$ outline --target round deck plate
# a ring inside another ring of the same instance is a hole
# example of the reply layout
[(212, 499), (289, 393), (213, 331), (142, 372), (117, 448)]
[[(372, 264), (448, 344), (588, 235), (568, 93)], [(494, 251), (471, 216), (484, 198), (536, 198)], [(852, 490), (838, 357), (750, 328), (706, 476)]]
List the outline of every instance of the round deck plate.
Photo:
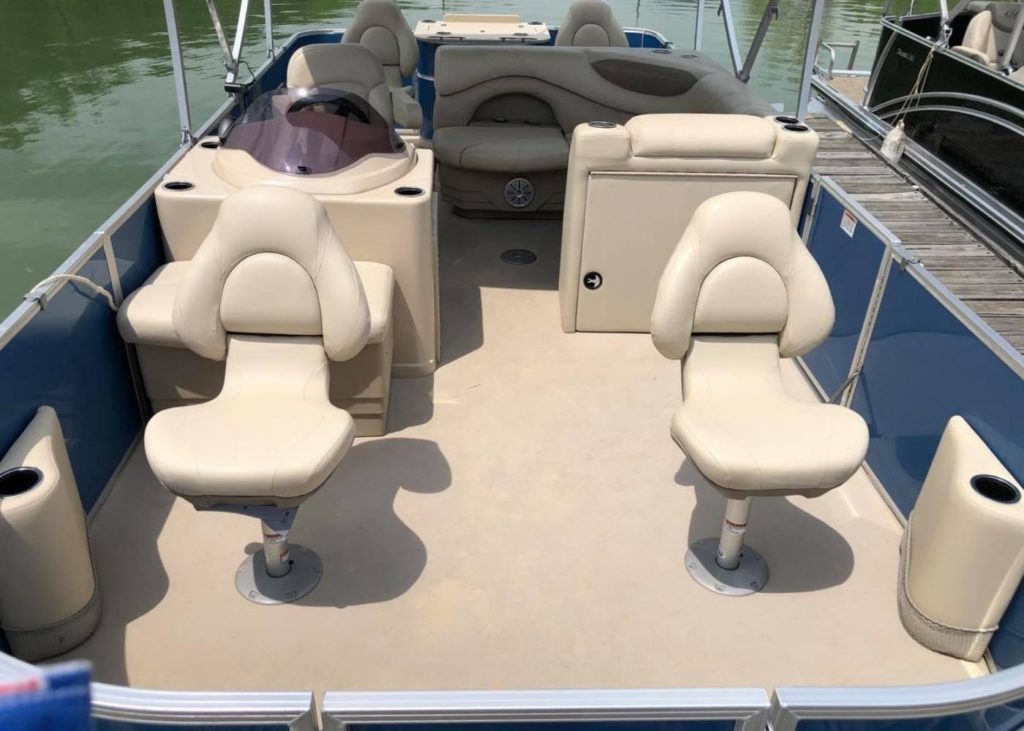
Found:
[(754, 550), (747, 545), (742, 548), (739, 566), (733, 570), (722, 569), (716, 562), (718, 539), (709, 537), (696, 542), (688, 550), (685, 557), (686, 568), (692, 577), (701, 585), (716, 593), (729, 596), (744, 596), (758, 592), (767, 584), (769, 573), (768, 566), (762, 557)]
[(285, 577), (275, 578), (267, 575), (265, 557), (262, 549), (247, 557), (239, 567), (236, 573), (236, 588), (245, 599), (259, 604), (270, 605), (294, 602), (308, 594), (318, 585), (322, 575), (322, 562), (319, 556), (310, 549), (300, 545), (291, 544), (288, 549), (292, 563), (291, 571)]

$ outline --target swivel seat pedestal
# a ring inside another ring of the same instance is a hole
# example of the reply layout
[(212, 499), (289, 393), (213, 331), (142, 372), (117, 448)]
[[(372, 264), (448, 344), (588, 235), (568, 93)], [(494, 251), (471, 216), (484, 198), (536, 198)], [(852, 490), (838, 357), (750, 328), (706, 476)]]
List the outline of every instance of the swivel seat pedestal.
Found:
[(713, 591), (728, 595), (739, 596), (759, 592), (766, 584), (769, 577), (768, 563), (752, 548), (743, 544), (750, 512), (752, 498), (728, 499), (720, 537), (700, 539), (689, 547), (685, 557), (687, 570), (698, 583)]

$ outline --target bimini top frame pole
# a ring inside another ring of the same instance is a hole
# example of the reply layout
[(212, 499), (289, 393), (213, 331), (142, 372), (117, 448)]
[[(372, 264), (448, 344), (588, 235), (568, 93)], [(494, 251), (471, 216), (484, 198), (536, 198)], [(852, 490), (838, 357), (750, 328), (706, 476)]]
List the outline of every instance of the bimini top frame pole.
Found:
[(164, 9), (171, 55), (174, 81), (178, 108), (181, 137), (180, 145), (191, 145), (194, 140), (192, 130), (187, 87), (184, 71), (180, 41), (174, 7), (173, 0), (163, 0)]
[(820, 42), (825, 0), (814, 0), (811, 19), (805, 51), (800, 85), (798, 95), (796, 116), (802, 119), (806, 116), (810, 99), (812, 78), (818, 47)]

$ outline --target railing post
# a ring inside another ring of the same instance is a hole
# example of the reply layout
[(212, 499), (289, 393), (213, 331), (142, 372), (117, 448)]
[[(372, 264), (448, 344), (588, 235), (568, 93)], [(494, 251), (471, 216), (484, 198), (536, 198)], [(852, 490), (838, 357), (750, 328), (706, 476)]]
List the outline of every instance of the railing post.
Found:
[(803, 67), (798, 95), (796, 116), (802, 119), (806, 115), (810, 99), (811, 84), (818, 46), (820, 40), (825, 0), (814, 0), (806, 47)]
[(731, 7), (731, 0), (720, 0), (719, 11), (723, 18), (727, 43), (731, 58), (735, 75), (739, 78), (743, 65), (743, 60), (740, 54)]
[(694, 40), (693, 50), (701, 52), (704, 29), (705, 9), (705, 0), (697, 0), (696, 13), (695, 35)]
[(274, 53), (273, 29), (272, 22), (272, 0), (264, 0), (264, 12), (265, 30), (266, 48), (268, 57), (272, 57)]
[(187, 87), (182, 58), (182, 52), (174, 8), (173, 0), (163, 0), (165, 17), (172, 62), (172, 67), (177, 100), (181, 138), (181, 146), (190, 145), (194, 140), (191, 129), (191, 121)]

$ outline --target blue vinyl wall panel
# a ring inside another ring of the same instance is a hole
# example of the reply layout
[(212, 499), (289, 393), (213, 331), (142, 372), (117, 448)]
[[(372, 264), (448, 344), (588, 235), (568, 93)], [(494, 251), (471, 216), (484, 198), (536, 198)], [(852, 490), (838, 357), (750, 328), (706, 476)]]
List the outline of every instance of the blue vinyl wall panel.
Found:
[(46, 668), (43, 686), (37, 690), (0, 693), (0, 728), (4, 731), (90, 731), (92, 727), (89, 716), (90, 702), (89, 667), (84, 663), (69, 663)]
[(1007, 705), (998, 706), (981, 711), (934, 718), (903, 719), (893, 720), (880, 719), (862, 720), (804, 720), (797, 724), (797, 731), (1016, 731), (1024, 727), (1024, 704), (1018, 702)]
[[(1018, 480), (1024, 479), (1024, 380), (921, 283), (918, 264), (905, 270), (894, 264), (890, 270), (852, 405), (867, 420), (870, 436), (867, 462), (904, 515), (910, 515), (948, 420), (956, 414), (964, 417)], [(824, 345), (803, 358), (826, 391), (835, 388), (848, 370), (885, 244), (861, 224), (851, 239), (837, 226), (844, 207), (823, 187), (808, 245), (827, 278), (837, 305), (836, 327)], [(990, 646), (994, 660), (1001, 668), (1024, 663), (1024, 591), (1017, 592)]]
[(159, 266), (166, 263), (155, 200), (154, 196), (150, 196), (111, 236), (111, 244), (123, 293), (125, 297), (140, 287)]
[[(62, 287), (43, 311), (35, 315), (0, 352), (0, 453), (7, 451), (42, 405), (55, 407), (61, 424), (84, 508), (90, 510), (141, 428), (141, 417), (133, 386), (125, 347), (116, 329), (115, 314), (104, 301), (70, 282)], [(111, 283), (104, 251), (100, 247), (77, 272), (109, 290)]]
[(840, 226), (845, 208), (832, 196), (822, 188), (808, 247), (828, 280), (836, 311), (835, 325), (830, 335), (822, 345), (804, 356), (805, 363), (810, 367), (818, 382), (827, 394), (833, 394), (847, 378), (883, 256), (887, 255), (886, 245), (865, 226), (859, 224), (851, 237)]

